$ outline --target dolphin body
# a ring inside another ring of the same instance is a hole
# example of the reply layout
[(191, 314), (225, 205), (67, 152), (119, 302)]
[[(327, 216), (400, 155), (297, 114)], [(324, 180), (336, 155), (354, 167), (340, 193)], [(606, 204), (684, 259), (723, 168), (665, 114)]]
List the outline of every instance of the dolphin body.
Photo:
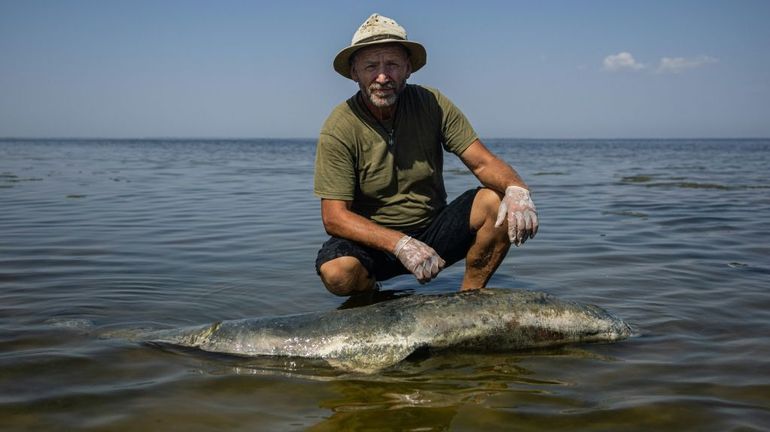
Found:
[(474, 352), (487, 351), (497, 352), (554, 346), (584, 342), (610, 342), (624, 339), (632, 335), (630, 326), (598, 306), (562, 300), (545, 293), (520, 290), (483, 289), (479, 290), (433, 295), (413, 295), (357, 308), (294, 315), (223, 321), (200, 326), (155, 331), (145, 335), (144, 341), (152, 345), (171, 345), (241, 356), (282, 356), (321, 359), (333, 366), (353, 371), (370, 373), (396, 364), (417, 351), (457, 350)]

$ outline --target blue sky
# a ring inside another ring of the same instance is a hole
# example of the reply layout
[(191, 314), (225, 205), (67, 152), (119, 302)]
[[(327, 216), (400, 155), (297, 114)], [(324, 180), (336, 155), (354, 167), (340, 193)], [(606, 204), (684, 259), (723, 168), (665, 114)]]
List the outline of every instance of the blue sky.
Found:
[(331, 108), (355, 92), (355, 84), (337, 75), (330, 66), (335, 53), (349, 43), (355, 30), (373, 11), (393, 18), (406, 28), (410, 38), (426, 45), (429, 64), (411, 77), (410, 82), (439, 88), (463, 110), (482, 137), (553, 138), (770, 137), (770, 1), (465, 1), (180, 1), (88, 1), (0, 0), (0, 137), (187, 137), (200, 138), (315, 137)]

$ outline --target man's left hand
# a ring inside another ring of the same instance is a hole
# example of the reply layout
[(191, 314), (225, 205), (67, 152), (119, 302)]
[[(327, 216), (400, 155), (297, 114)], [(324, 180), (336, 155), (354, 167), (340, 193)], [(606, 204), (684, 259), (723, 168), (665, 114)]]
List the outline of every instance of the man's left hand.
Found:
[(495, 227), (500, 227), (507, 219), (508, 227), (508, 233), (510, 241), (514, 245), (519, 246), (525, 242), (528, 238), (533, 238), (537, 232), (538, 228), (538, 221), (536, 209), (528, 190), (518, 186), (509, 186), (506, 190), (498, 211)]

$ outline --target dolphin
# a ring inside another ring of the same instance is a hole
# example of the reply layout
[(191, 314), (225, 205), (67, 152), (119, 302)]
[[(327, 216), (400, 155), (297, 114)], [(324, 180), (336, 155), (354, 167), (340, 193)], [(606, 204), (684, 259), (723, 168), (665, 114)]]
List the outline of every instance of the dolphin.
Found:
[(559, 299), (546, 293), (523, 290), (480, 289), (435, 295), (411, 295), (362, 307), (275, 317), (266, 317), (225, 321), (177, 329), (157, 330), (144, 335), (143, 342), (153, 345), (194, 348), (209, 352), (241, 356), (282, 356), (324, 360), (334, 367), (356, 372), (371, 373), (397, 364), (415, 352), (451, 350), (470, 352), (494, 351), (501, 352), (588, 342), (610, 342), (625, 339), (631, 335), (631, 326), (598, 306)]

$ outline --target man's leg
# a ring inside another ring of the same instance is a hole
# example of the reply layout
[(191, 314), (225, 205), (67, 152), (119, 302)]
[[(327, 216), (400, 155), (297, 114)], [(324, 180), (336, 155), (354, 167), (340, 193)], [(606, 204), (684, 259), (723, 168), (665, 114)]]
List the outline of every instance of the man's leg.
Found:
[(328, 291), (339, 296), (349, 296), (358, 293), (375, 290), (375, 279), (370, 277), (366, 269), (357, 258), (350, 256), (342, 256), (326, 262), (320, 265), (319, 274)]
[(475, 239), (466, 255), (466, 268), (461, 290), (484, 288), (494, 272), (505, 257), (510, 247), (510, 242), (508, 238), (506, 225), (496, 228), (494, 227), (501, 198), (498, 193), (490, 189), (482, 188), (475, 196), (471, 210), (470, 221), (471, 229), (476, 232)]

